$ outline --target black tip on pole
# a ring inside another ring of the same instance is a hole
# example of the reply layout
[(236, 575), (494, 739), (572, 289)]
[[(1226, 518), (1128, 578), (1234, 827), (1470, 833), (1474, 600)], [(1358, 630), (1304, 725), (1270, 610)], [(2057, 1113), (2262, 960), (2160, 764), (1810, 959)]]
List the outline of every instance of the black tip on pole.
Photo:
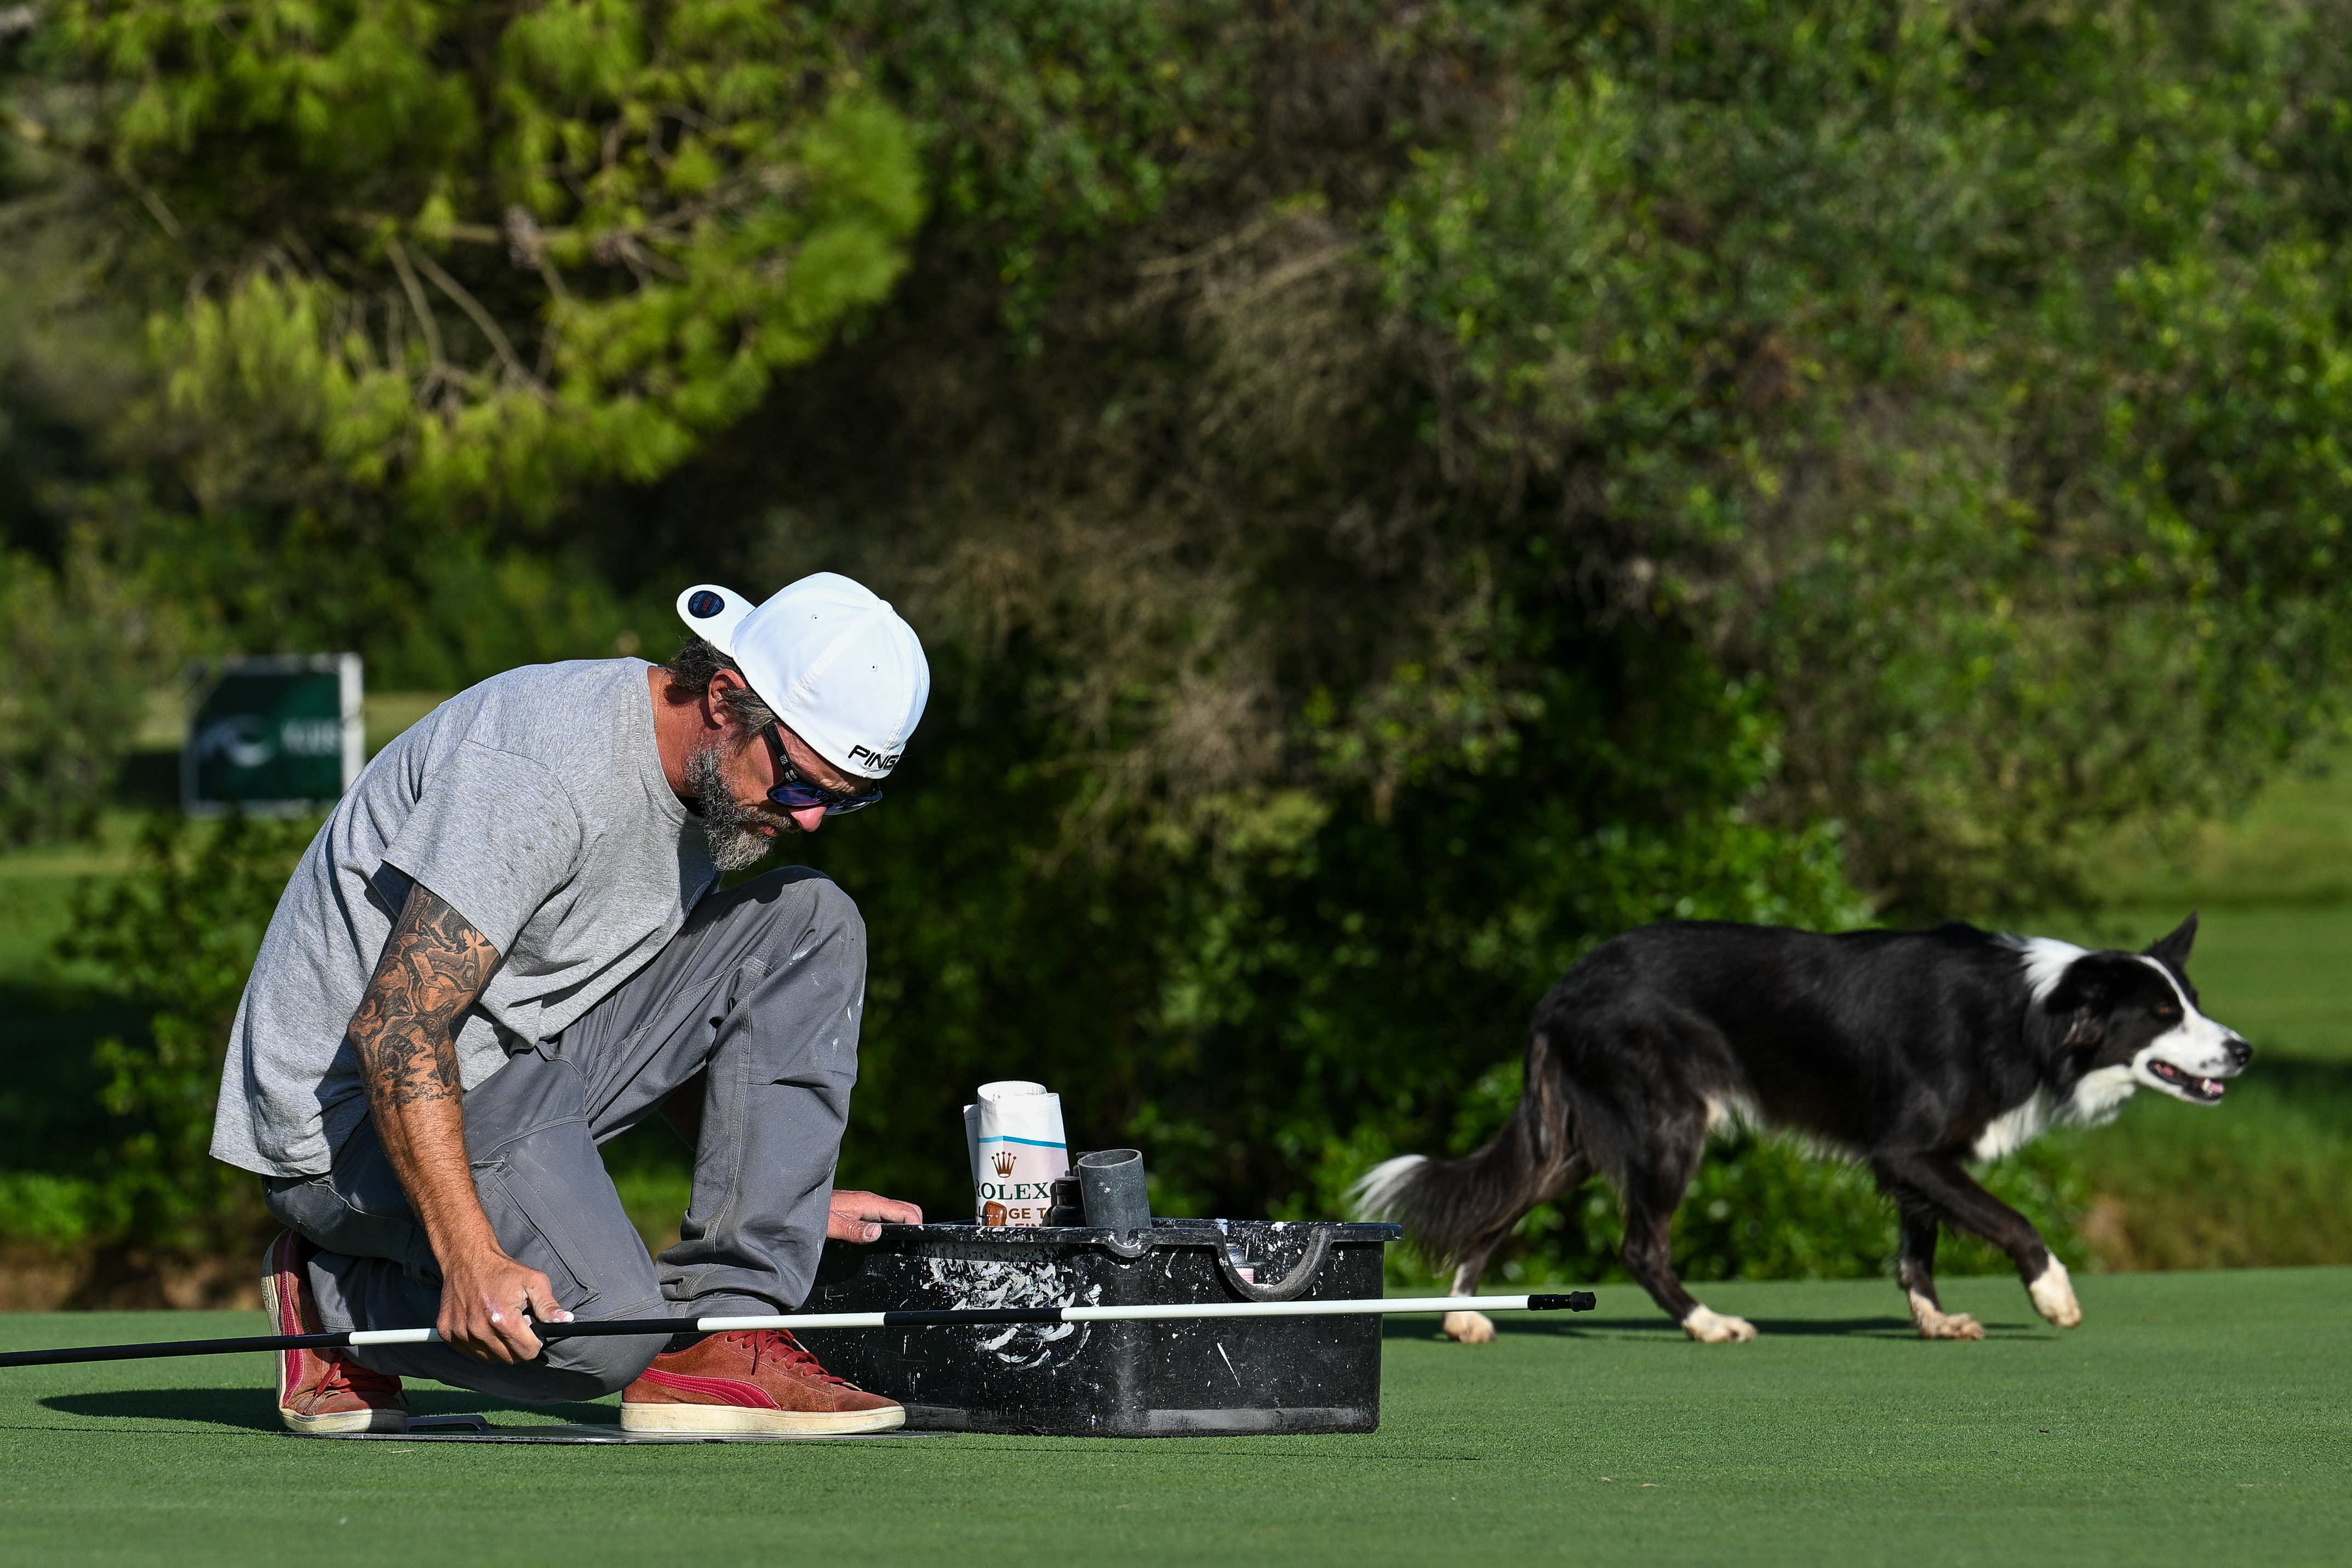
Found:
[(1588, 1291), (1575, 1291), (1563, 1294), (1547, 1294), (1530, 1295), (1528, 1299), (1528, 1310), (1540, 1311), (1547, 1310), (1585, 1311), (1593, 1310), (1598, 1303), (1594, 1293)]

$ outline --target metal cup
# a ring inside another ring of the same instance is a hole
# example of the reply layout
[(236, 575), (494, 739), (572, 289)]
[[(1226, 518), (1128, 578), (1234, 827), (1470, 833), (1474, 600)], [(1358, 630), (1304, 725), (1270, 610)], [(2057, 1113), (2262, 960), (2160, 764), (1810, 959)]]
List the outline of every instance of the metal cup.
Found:
[(1124, 1237), (1151, 1226), (1143, 1157), (1139, 1150), (1124, 1149), (1089, 1152), (1079, 1157), (1077, 1170), (1087, 1226), (1110, 1230)]

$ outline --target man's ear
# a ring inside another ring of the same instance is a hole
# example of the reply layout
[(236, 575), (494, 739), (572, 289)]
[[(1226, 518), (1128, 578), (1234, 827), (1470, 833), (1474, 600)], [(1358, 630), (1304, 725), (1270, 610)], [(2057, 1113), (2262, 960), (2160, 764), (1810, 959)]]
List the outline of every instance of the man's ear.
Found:
[(749, 683), (737, 672), (723, 668), (714, 672), (703, 694), (706, 722), (713, 728), (723, 730), (734, 723), (734, 712), (729, 698), (734, 690), (747, 689)]
[(2177, 973), (2184, 973), (2198, 927), (2200, 918), (2193, 911), (2178, 928), (2146, 950), (2146, 955), (2154, 958)]

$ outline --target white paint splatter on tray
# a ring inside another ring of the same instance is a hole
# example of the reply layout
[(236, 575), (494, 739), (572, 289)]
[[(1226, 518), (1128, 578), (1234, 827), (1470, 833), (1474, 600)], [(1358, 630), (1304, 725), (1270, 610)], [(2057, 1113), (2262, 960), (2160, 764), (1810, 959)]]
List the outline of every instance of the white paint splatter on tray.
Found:
[[(949, 1310), (1098, 1304), (1101, 1295), (1100, 1283), (1089, 1285), (1082, 1294), (1063, 1279), (1060, 1269), (1052, 1262), (976, 1262), (932, 1258), (926, 1260), (932, 1283), (945, 1297)], [(978, 1348), (988, 1351), (1007, 1365), (1024, 1368), (1040, 1365), (1048, 1358), (1055, 1342), (1077, 1334), (1076, 1342), (1067, 1348), (1073, 1355), (1084, 1347), (1089, 1325), (1063, 1323), (1052, 1325), (1004, 1325), (1001, 1331), (979, 1330)]]

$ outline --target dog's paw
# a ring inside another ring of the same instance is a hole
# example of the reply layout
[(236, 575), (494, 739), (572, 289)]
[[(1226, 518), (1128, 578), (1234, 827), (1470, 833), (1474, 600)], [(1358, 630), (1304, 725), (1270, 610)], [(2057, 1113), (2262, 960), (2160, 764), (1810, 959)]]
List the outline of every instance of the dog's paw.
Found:
[(1465, 1343), (1485, 1343), (1495, 1340), (1496, 1331), (1493, 1321), (1478, 1311), (1452, 1311), (1444, 1315), (1441, 1326), (1444, 1335), (1450, 1340)]
[(1920, 1337), (1927, 1340), (1977, 1341), (1984, 1338), (1984, 1331), (1980, 1323), (1970, 1315), (1964, 1313), (1947, 1314), (1935, 1311), (1914, 1314)]
[(2042, 1273), (2028, 1284), (2029, 1295), (2037, 1311), (2053, 1325), (2063, 1328), (2072, 1328), (2080, 1325), (2083, 1315), (2065, 1267), (2053, 1258), (2048, 1263)]
[(1977, 1320), (1966, 1313), (1945, 1313), (1937, 1303), (1921, 1294), (1910, 1292), (1908, 1299), (1913, 1317), (1921, 1337), (1927, 1340), (1981, 1340), (1985, 1331)]
[(1706, 1343), (1739, 1342), (1757, 1339), (1757, 1331), (1752, 1324), (1741, 1319), (1717, 1313), (1702, 1305), (1696, 1308), (1683, 1321), (1682, 1326), (1692, 1340)]

